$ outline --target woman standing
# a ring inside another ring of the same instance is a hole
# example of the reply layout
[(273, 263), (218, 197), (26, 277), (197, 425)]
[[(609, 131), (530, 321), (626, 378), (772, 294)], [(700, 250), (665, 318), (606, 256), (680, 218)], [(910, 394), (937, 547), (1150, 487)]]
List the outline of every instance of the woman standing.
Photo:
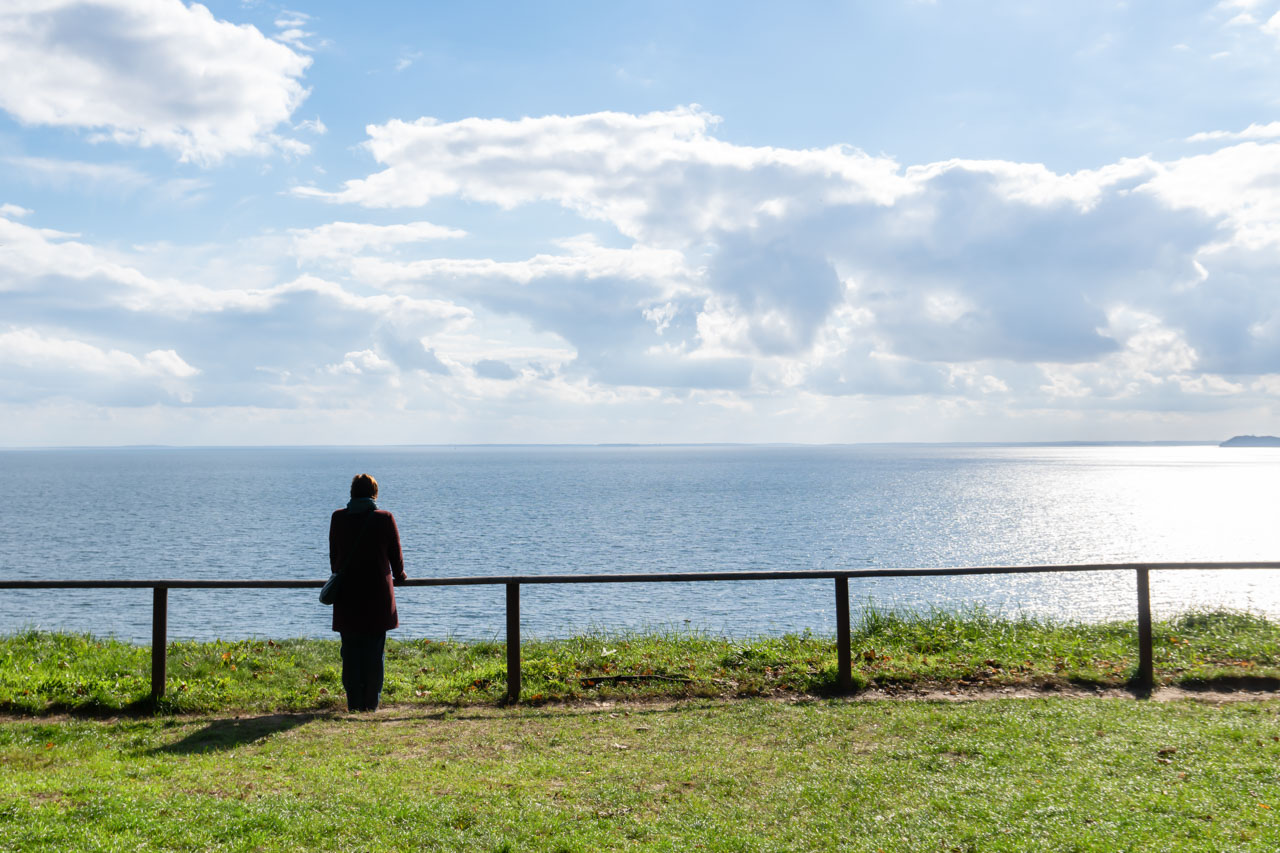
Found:
[(377, 480), (367, 474), (358, 474), (352, 479), (349, 504), (332, 514), (329, 536), (330, 571), (344, 571), (339, 600), (334, 603), (332, 628), (341, 636), (342, 679), (350, 711), (374, 711), (378, 707), (383, 680), (386, 631), (398, 627), (398, 615), (393, 582), (406, 580), (399, 536), (394, 516), (388, 511), (378, 509), (375, 502), (378, 492)]

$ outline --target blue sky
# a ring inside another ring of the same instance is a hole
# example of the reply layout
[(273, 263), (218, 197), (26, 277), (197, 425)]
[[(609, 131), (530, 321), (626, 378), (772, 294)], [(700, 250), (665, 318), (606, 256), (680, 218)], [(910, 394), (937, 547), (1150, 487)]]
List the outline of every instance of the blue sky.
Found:
[(178, 0), (23, 0), (0, 9), (0, 445), (136, 444), (1207, 439), (1280, 430), (1280, 0), (1193, 2), (557, 3), (184, 4)]

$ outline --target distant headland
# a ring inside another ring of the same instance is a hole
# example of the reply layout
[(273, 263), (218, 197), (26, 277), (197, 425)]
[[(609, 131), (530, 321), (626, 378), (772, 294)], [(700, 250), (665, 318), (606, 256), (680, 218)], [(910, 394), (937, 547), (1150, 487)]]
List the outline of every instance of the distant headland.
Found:
[(1269, 436), (1240, 435), (1223, 442), (1218, 446), (1223, 447), (1280, 447), (1280, 437)]

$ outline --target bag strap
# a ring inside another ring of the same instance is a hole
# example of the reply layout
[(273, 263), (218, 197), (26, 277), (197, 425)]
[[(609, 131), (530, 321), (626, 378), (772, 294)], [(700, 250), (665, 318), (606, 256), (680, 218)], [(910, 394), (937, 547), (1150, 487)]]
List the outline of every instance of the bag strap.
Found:
[(369, 512), (362, 525), (356, 539), (348, 549), (336, 573), (341, 573), (345, 571), (364, 537), (365, 533), (368, 529), (377, 510)]

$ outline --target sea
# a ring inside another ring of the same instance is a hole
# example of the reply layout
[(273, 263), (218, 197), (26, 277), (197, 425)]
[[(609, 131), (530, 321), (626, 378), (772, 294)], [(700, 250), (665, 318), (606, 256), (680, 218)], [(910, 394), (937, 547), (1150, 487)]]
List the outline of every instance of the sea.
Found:
[[(1223, 448), (1211, 445), (1023, 446), (974, 445), (696, 446), (507, 446), (38, 449), (0, 451), (0, 577), (11, 579), (326, 578), (329, 514), (344, 505), (352, 475), (370, 472), (382, 485), (378, 504), (397, 516), (409, 576), (426, 577), (1189, 561), (1280, 561), (1280, 448)], [(523, 586), (523, 636), (553, 638), (588, 632), (693, 631), (743, 638), (792, 632), (834, 633), (833, 583), (818, 581)], [(851, 580), (854, 617), (866, 607), (915, 611), (976, 609), (1084, 622), (1135, 618), (1134, 572), (1109, 571), (1083, 574)], [(175, 639), (330, 637), (330, 613), (311, 590), (178, 590), (169, 593), (169, 637)], [(32, 628), (89, 633), (143, 643), (150, 641), (150, 590), (0, 591), (0, 635)], [(400, 588), (400, 638), (501, 639), (504, 631), (503, 586)], [(1256, 571), (1153, 572), (1152, 599), (1157, 616), (1228, 607), (1280, 617), (1280, 572)]]

